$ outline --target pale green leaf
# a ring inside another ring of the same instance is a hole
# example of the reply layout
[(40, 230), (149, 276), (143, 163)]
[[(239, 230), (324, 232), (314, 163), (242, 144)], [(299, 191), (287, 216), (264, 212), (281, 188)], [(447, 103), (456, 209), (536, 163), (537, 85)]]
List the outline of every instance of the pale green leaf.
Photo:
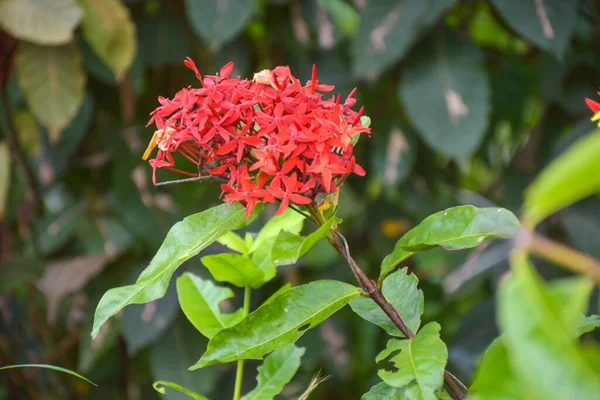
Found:
[(8, 198), (10, 186), (11, 166), (9, 149), (7, 144), (3, 142), (0, 142), (0, 221), (2, 221), (5, 214)]
[(319, 0), (319, 5), (325, 9), (331, 16), (335, 25), (344, 36), (352, 36), (358, 29), (360, 20), (358, 13), (351, 5), (342, 0)]
[(14, 37), (33, 43), (41, 45), (58, 45), (65, 44), (73, 40), (73, 32), (80, 21), (82, 16), (82, 11), (76, 0), (0, 0), (0, 26)]
[(248, 286), (255, 288), (259, 286), (263, 283), (264, 274), (262, 270), (254, 264), (252, 260), (242, 255), (222, 253), (224, 254), (210, 255), (201, 258), (201, 261), (210, 272), (216, 281), (223, 282), (227, 282), (242, 288)]
[(239, 322), (243, 317), (243, 310), (240, 309), (233, 313), (227, 314), (222, 312), (219, 305), (226, 300), (235, 296), (231, 289), (214, 285), (211, 281), (202, 279), (195, 275), (187, 272), (177, 279), (177, 289), (180, 306), (187, 318), (196, 328), (202, 334), (210, 339), (220, 331)]
[(229, 232), (218, 239), (216, 241), (232, 250), (236, 251), (243, 254), (248, 254), (249, 250), (246, 245), (246, 243), (244, 239), (234, 232)]
[(548, 216), (557, 211), (600, 190), (600, 145), (600, 131), (596, 130), (575, 142), (572, 146), (565, 151), (541, 172), (525, 193), (524, 210), (523, 220), (525, 225), (531, 228)]
[(313, 328), (344, 306), (351, 300), (359, 295), (359, 291), (356, 287), (342, 282), (327, 280), (321, 280), (285, 290), (249, 315), (239, 323), (234, 326), (221, 331), (210, 340), (207, 351), (197, 363), (189, 369), (193, 370), (217, 363), (225, 363), (243, 359), (260, 359), (267, 353), (295, 342), (309, 329)]
[(406, 396), (407, 386), (399, 387), (394, 387), (389, 385), (384, 382), (381, 382), (375, 385), (366, 393), (361, 397), (361, 400), (402, 400), (407, 398)]
[(579, 320), (576, 326), (577, 330), (576, 335), (580, 336), (586, 333), (588, 333), (599, 327), (600, 327), (600, 315), (592, 315), (588, 316), (580, 315)]
[(473, 206), (457, 206), (434, 214), (427, 217), (417, 226), (406, 233), (396, 244), (392, 253), (385, 257), (382, 263), (380, 275), (380, 281), (384, 279), (398, 264), (418, 252), (440, 246), (447, 250), (456, 250), (470, 248), (480, 245), (483, 241), (494, 237), (509, 238), (515, 235), (520, 228), (519, 221), (510, 211), (500, 208), (477, 208)]
[(19, 85), (32, 112), (42, 125), (48, 129), (51, 141), (56, 142), (59, 138), (61, 132), (75, 116), (84, 99), (85, 92), (86, 76), (83, 70), (79, 53), (75, 44), (42, 47), (25, 42), (21, 42), (18, 49), (16, 59), (16, 69)]
[[(413, 274), (408, 274), (408, 270), (406, 267), (389, 275), (384, 281), (382, 287), (383, 294), (386, 298), (402, 316), (411, 331), (416, 332), (420, 325), (420, 317), (424, 310), (424, 299), (423, 292), (417, 288), (418, 282), (418, 278)], [(383, 328), (389, 335), (402, 337), (404, 336), (399, 329), (372, 299), (367, 297), (360, 297), (351, 301), (350, 305), (354, 311), (363, 318)]]
[(166, 394), (165, 387), (175, 390), (188, 396), (195, 400), (209, 400), (204, 396), (200, 395), (177, 384), (167, 381), (154, 381), (153, 384), (153, 388), (158, 392), (162, 394)]
[(392, 371), (381, 369), (378, 374), (389, 386), (402, 387), (415, 383), (417, 384), (407, 389), (413, 399), (427, 400), (436, 399), (435, 391), (443, 387), (443, 377), (448, 355), (446, 346), (439, 336), (440, 328), (439, 324), (432, 322), (423, 327), (413, 339), (393, 339), (388, 341), (386, 349), (377, 356), (376, 361), (379, 362), (386, 359), (393, 364), (396, 370)]
[[(453, 33), (447, 32), (430, 37), (428, 42), (419, 47), (404, 70), (402, 81), (397, 89), (408, 115), (422, 137), (431, 147), (442, 154), (463, 162), (477, 149), (487, 130), (490, 107), (490, 93), (488, 79), (483, 65), (484, 61), (483, 52), (474, 44), (466, 40), (460, 39)], [(428, 96), (427, 93), (437, 93), (437, 96)]]
[(136, 52), (136, 28), (131, 18), (129, 11), (125, 5), (118, 0), (79, 0), (84, 12), (82, 26), (84, 36), (99, 59), (110, 68), (118, 81), (131, 66)]
[(282, 391), (284, 387), (293, 377), (300, 366), (300, 359), (305, 352), (305, 348), (301, 348), (292, 344), (280, 349), (276, 350), (267, 356), (261, 366), (258, 367), (257, 386), (242, 398), (242, 400), (271, 400)]
[(47, 364), (17, 364), (15, 365), (11, 365), (0, 367), (0, 371), (12, 369), (17, 368), (41, 368), (48, 369), (69, 374), (85, 381), (95, 386), (97, 386), (96, 384), (79, 374), (71, 370), (56, 366)]
[(562, 304), (580, 304), (581, 293), (574, 293), (567, 298), (559, 298), (552, 294), (540, 278), (525, 254), (515, 253), (512, 258), (513, 274), (502, 284), (499, 292), (498, 319), (514, 371), (525, 382), (536, 382), (530, 387), (539, 398), (547, 400), (557, 399), (579, 399), (594, 398), (600, 391), (600, 375), (590, 356), (598, 354), (597, 349), (585, 349), (577, 343), (574, 333), (575, 328), (568, 325), (578, 319), (581, 310), (576, 307), (567, 307)]
[(247, 222), (244, 217), (246, 209), (237, 202), (232, 205), (224, 204), (187, 217), (173, 226), (160, 248), (148, 267), (142, 272), (135, 284), (111, 289), (104, 294), (96, 309), (92, 336), (95, 337), (101, 325), (108, 319), (129, 304), (142, 304), (161, 298), (165, 294), (172, 274), (182, 263), (194, 256), (229, 230), (242, 228)]
[(305, 217), (289, 208), (281, 215), (272, 217), (259, 232), (250, 249), (250, 253), (253, 253), (257, 251), (262, 247), (267, 247), (271, 246), (275, 239), (281, 231), (286, 231), (295, 234), (299, 234), (303, 227)]

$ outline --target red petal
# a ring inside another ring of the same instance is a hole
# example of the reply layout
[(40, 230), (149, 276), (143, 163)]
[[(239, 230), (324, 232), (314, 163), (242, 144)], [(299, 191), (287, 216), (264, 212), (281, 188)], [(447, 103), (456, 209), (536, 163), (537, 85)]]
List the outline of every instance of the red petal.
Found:
[(588, 107), (595, 113), (597, 113), (599, 110), (600, 112), (600, 103), (588, 98), (585, 99), (585, 100)]
[(227, 79), (231, 73), (234, 67), (234, 63), (232, 62), (230, 62), (228, 63), (220, 69), (220, 75), (223, 79)]

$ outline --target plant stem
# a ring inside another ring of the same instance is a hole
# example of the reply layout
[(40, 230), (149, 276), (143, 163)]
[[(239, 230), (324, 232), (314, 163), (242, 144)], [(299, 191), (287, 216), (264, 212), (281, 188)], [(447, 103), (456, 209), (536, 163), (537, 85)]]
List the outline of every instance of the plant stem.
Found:
[[(242, 360), (238, 360), (237, 365), (235, 384), (234, 391), (233, 400), (239, 400), (241, 396), (241, 392), (243, 379), (244, 361), (242, 358)], [(251, 290), (250, 286), (246, 286), (244, 290), (243, 312), (243, 316), (246, 317), (249, 313), (250, 308)]]
[[(369, 279), (351, 256), (348, 244), (344, 236), (333, 228), (328, 236), (329, 241), (349, 266), (358, 281), (369, 296), (373, 300), (408, 339), (415, 337), (415, 333), (413, 333), (397, 310), (394, 307), (384, 296), (378, 287), (375, 281)], [(465, 394), (459, 387), (459, 385), (464, 388), (466, 386), (450, 373), (444, 370), (444, 382), (458, 400), (464, 400)], [(319, 225), (323, 225), (325, 221), (323, 216), (317, 205), (314, 202), (306, 206)]]

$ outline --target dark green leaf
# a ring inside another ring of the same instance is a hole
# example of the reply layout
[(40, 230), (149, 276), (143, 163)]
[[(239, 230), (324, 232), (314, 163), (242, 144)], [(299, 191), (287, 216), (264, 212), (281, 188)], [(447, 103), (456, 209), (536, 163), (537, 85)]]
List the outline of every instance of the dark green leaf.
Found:
[(516, 31), (541, 48), (555, 54), (558, 58), (562, 59), (565, 53), (576, 24), (578, 5), (570, 1), (560, 0), (527, 1), (493, 0), (492, 3), (508, 24)]
[(186, 15), (194, 31), (199, 37), (212, 45), (218, 46), (232, 39), (245, 28), (254, 13), (256, 6), (256, 1), (230, 0), (224, 3), (219, 0), (206, 0), (199, 2), (192, 0), (185, 0), (186, 11)]
[(360, 16), (360, 26), (352, 44), (353, 72), (360, 77), (373, 76), (377, 75), (403, 57), (411, 46), (429, 26), (435, 22), (445, 10), (453, 4), (455, 0), (424, 0), (420, 1), (406, 0), (396, 0), (384, 2), (368, 1)]
[(392, 371), (381, 369), (377, 373), (388, 385), (396, 387), (403, 387), (416, 382), (416, 384), (407, 388), (407, 398), (430, 399), (435, 398), (435, 391), (442, 388), (444, 371), (448, 355), (446, 346), (439, 336), (440, 328), (439, 324), (433, 322), (426, 325), (411, 339), (393, 339), (388, 341), (386, 349), (377, 356), (376, 361), (379, 362), (390, 357), (389, 361), (394, 364), (396, 370)]
[(227, 282), (239, 287), (251, 286), (254, 288), (259, 287), (263, 282), (264, 274), (262, 270), (254, 264), (252, 260), (242, 255), (223, 253), (225, 254), (211, 255), (202, 257), (201, 261), (210, 272), (216, 281), (223, 282)]
[(514, 236), (520, 227), (518, 220), (510, 211), (500, 208), (477, 208), (473, 206), (458, 206), (441, 211), (426, 218), (417, 226), (405, 234), (396, 244), (393, 252), (384, 258), (381, 266), (380, 281), (386, 277), (397, 265), (417, 252), (440, 246), (448, 250), (456, 250), (470, 248), (480, 245), (483, 241), (493, 237), (508, 238)]
[(162, 67), (171, 64), (181, 65), (185, 59), (190, 53), (188, 36), (185, 29), (185, 22), (166, 12), (162, 12), (157, 15), (143, 19), (139, 22), (138, 29), (138, 40), (139, 54), (144, 65), (155, 67)]
[(560, 214), (561, 224), (565, 231), (572, 245), (578, 249), (596, 258), (600, 258), (600, 246), (597, 245), (600, 234), (600, 203), (591, 198), (589, 198), (564, 209)]
[[(420, 47), (406, 68), (399, 89), (399, 94), (409, 117), (425, 141), (438, 152), (462, 162), (477, 149), (487, 129), (490, 106), (490, 94), (487, 76), (483, 67), (483, 54), (479, 48), (473, 44), (458, 38), (455, 34), (447, 32), (432, 37)], [(438, 96), (429, 96), (428, 93), (438, 93)]]
[(594, 131), (576, 142), (542, 171), (527, 190), (525, 195), (523, 220), (526, 226), (532, 227), (548, 216), (557, 211), (600, 190), (600, 175), (596, 172), (600, 170), (600, 135), (598, 131)]
[(0, 371), (12, 369), (17, 368), (43, 368), (61, 372), (72, 375), (89, 383), (95, 386), (98, 386), (86, 378), (80, 375), (73, 371), (60, 367), (52, 365), (44, 364), (20, 364), (16, 365), (11, 365), (0, 367)]
[(271, 400), (282, 391), (284, 386), (292, 379), (300, 366), (300, 360), (306, 349), (291, 344), (281, 349), (276, 350), (267, 356), (261, 366), (258, 367), (257, 386), (242, 398), (242, 400)]
[(1, 0), (0, 5), (0, 26), (13, 36), (26, 41), (42, 45), (59, 45), (69, 43), (73, 38), (73, 32), (80, 21), (82, 16), (82, 11), (76, 0), (55, 0), (51, 1), (41, 0)]
[(194, 274), (189, 273), (185, 273), (177, 279), (177, 291), (181, 308), (190, 322), (196, 327), (200, 333), (210, 339), (220, 331), (225, 328), (235, 325), (243, 318), (243, 310), (240, 309), (233, 313), (229, 314), (223, 313), (220, 308), (220, 303), (235, 296), (231, 289), (214, 285), (211, 281), (202, 279)]
[(9, 292), (21, 286), (26, 285), (31, 282), (35, 281), (41, 277), (44, 271), (45, 267), (44, 261), (33, 257), (14, 257), (2, 262), (2, 265), (0, 269), (0, 292), (5, 293)]
[(235, 326), (222, 330), (210, 340), (207, 351), (197, 363), (189, 369), (193, 370), (214, 364), (230, 362), (241, 359), (261, 359), (266, 353), (283, 347), (298, 340), (308, 329), (313, 328), (344, 306), (351, 300), (360, 295), (357, 288), (342, 282), (327, 280), (313, 282), (285, 290), (249, 315)]
[(166, 394), (165, 387), (175, 390), (188, 396), (195, 400), (208, 400), (207, 398), (189, 390), (179, 385), (172, 382), (166, 381), (154, 381), (153, 384), (153, 388), (158, 392), (162, 394)]
[(75, 116), (84, 100), (86, 79), (76, 44), (70, 44), (62, 46), (38, 46), (21, 41), (16, 58), (16, 70), (18, 74), (18, 81), (31, 110), (40, 123), (48, 129), (51, 141), (56, 142), (60, 137), (61, 132)]
[(38, 233), (38, 245), (42, 254), (48, 254), (53, 252), (66, 243), (74, 234), (79, 220), (84, 217), (85, 208), (83, 203), (79, 203), (66, 208), (64, 211), (56, 215), (50, 215), (39, 221), (39, 225), (36, 229)]
[(96, 309), (92, 338), (96, 335), (101, 325), (108, 319), (129, 304), (143, 304), (161, 298), (165, 294), (172, 274), (182, 263), (194, 256), (221, 236), (230, 230), (242, 228), (248, 221), (244, 220), (245, 209), (240, 203), (234, 203), (230, 208), (230, 204), (224, 204), (187, 217), (172, 227), (162, 245), (148, 267), (141, 274), (135, 284), (111, 289), (104, 294)]
[(359, 26), (359, 16), (356, 10), (349, 4), (341, 0), (319, 0), (319, 5), (323, 7), (331, 15), (336, 26), (345, 36), (351, 36), (355, 33)]
[[(408, 274), (408, 270), (406, 267), (389, 275), (383, 282), (382, 289), (383, 294), (400, 314), (408, 326), (413, 332), (417, 331), (420, 325), (420, 318), (424, 308), (424, 297), (422, 291), (417, 289), (418, 279), (414, 274)], [(349, 302), (352, 309), (363, 318), (383, 328), (389, 335), (403, 337), (403, 335), (398, 328), (371, 298), (365, 297), (360, 297)]]
[(512, 258), (513, 274), (502, 284), (499, 294), (499, 324), (504, 333), (503, 340), (506, 345), (515, 373), (522, 378), (524, 382), (536, 383), (529, 388), (541, 399), (576, 399), (593, 398), (600, 390), (600, 375), (591, 360), (591, 356), (598, 356), (597, 348), (584, 349), (576, 343), (574, 325), (579, 317), (580, 309), (576, 307), (567, 307), (562, 304), (575, 305), (582, 303), (580, 299), (589, 296), (588, 283), (566, 298), (559, 298), (547, 289), (524, 253), (515, 253)]
[(83, 34), (98, 57), (111, 69), (117, 80), (121, 79), (124, 73), (131, 67), (136, 51), (136, 30), (127, 8), (118, 0), (80, 0), (84, 12), (82, 24)]

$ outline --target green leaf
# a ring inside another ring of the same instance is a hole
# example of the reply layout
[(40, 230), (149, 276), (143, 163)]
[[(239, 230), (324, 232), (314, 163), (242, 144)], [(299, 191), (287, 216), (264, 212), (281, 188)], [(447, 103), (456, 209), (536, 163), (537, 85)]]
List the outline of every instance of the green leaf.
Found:
[(474, 382), (469, 391), (469, 400), (521, 399), (525, 398), (532, 399), (526, 392), (523, 384), (520, 378), (515, 373), (510, 363), (509, 354), (505, 345), (500, 337), (491, 344), (483, 355), (481, 364), (478, 368), (476, 373)]
[(210, 272), (216, 281), (223, 282), (227, 282), (239, 287), (243, 287), (250, 286), (254, 288), (259, 287), (263, 282), (264, 274), (262, 270), (258, 267), (248, 258), (242, 255), (222, 253), (224, 254), (210, 255), (201, 258), (201, 261)]
[(548, 216), (562, 208), (596, 192), (600, 191), (600, 174), (596, 173), (600, 170), (600, 132), (596, 130), (575, 142), (570, 148), (565, 151), (541, 172), (525, 193), (523, 224), (531, 228)]
[[(575, 307), (567, 307), (561, 304), (578, 304), (586, 294), (572, 293), (566, 298), (559, 298), (547, 289), (524, 253), (516, 252), (511, 258), (513, 273), (500, 287), (498, 303), (498, 320), (503, 333), (503, 340), (507, 347), (515, 373), (522, 378), (524, 382), (536, 382), (530, 388), (541, 399), (575, 399), (594, 398), (600, 391), (600, 377), (590, 357), (597, 356), (598, 352), (596, 348), (585, 349), (577, 343), (574, 333), (576, 328), (571, 325), (577, 321), (580, 311)], [(582, 290), (589, 292), (584, 286)]]
[(389, 385), (384, 382), (381, 382), (375, 385), (366, 393), (361, 397), (361, 400), (397, 400), (406, 399), (407, 386), (399, 387), (394, 387)]
[(162, 394), (166, 394), (165, 387), (175, 390), (179, 392), (187, 395), (195, 400), (209, 400), (205, 397), (187, 389), (179, 385), (172, 382), (166, 381), (154, 381), (153, 384), (153, 388), (158, 392)]
[(66, 127), (75, 116), (84, 100), (86, 79), (76, 45), (72, 44), (61, 46), (39, 46), (25, 42), (21, 42), (18, 49), (16, 59), (16, 68), (19, 85), (32, 112), (42, 125), (47, 128), (52, 142), (58, 141), (62, 129)]
[(235, 312), (230, 314), (226, 314), (222, 312), (219, 305), (225, 300), (235, 297), (231, 289), (214, 285), (211, 281), (202, 279), (195, 275), (187, 272), (177, 279), (177, 291), (181, 308), (188, 319), (196, 328), (201, 334), (210, 339), (223, 329), (237, 324), (243, 317), (243, 310), (240, 309)]
[(299, 258), (307, 252), (321, 239), (327, 236), (333, 224), (341, 222), (341, 219), (334, 216), (327, 221), (314, 232), (305, 237), (282, 230), (277, 237), (271, 251), (271, 257), (273, 262), (276, 266), (285, 265), (295, 264)]
[(517, 32), (539, 47), (554, 54), (561, 60), (564, 56), (571, 36), (574, 31), (576, 24), (578, 7), (576, 3), (562, 0), (524, 1), (500, 0), (493, 0), (492, 3), (496, 9), (506, 22), (510, 26)]
[(352, 36), (358, 29), (360, 20), (357, 11), (349, 4), (341, 0), (319, 0), (318, 3), (322, 7), (332, 16), (334, 23), (343, 35), (348, 37)]
[(0, 367), (0, 371), (12, 369), (17, 368), (43, 368), (61, 372), (72, 375), (89, 383), (95, 386), (97, 386), (96, 384), (84, 377), (80, 375), (73, 371), (60, 367), (52, 365), (44, 364), (19, 364), (17, 365), (11, 365)]
[(127, 7), (118, 0), (80, 0), (84, 12), (82, 26), (84, 36), (100, 60), (110, 68), (118, 81), (123, 75), (131, 67), (136, 51), (136, 29)]
[(235, 326), (222, 330), (210, 340), (207, 351), (197, 363), (189, 369), (193, 370), (217, 363), (225, 363), (243, 359), (261, 359), (266, 353), (283, 347), (298, 340), (307, 330), (316, 326), (347, 304), (351, 300), (359, 295), (359, 290), (354, 286), (341, 282), (329, 280), (322, 280), (285, 290), (249, 315)]
[(455, 0), (424, 0), (420, 1), (406, 0), (396, 0), (383, 2), (369, 1), (361, 12), (359, 29), (354, 38), (351, 49), (353, 73), (357, 76), (362, 77), (378, 75), (397, 61), (402, 58), (425, 30), (437, 20), (443, 12), (453, 4)]
[(172, 64), (181, 65), (183, 61), (190, 53), (190, 49), (188, 35), (186, 31), (186, 25), (184, 21), (166, 12), (162, 11), (157, 15), (147, 18), (142, 19), (139, 23), (138, 28), (139, 55), (145, 66), (162, 67)]
[(262, 365), (258, 367), (257, 386), (242, 398), (242, 400), (271, 400), (282, 391), (284, 387), (293, 377), (300, 366), (300, 360), (306, 349), (291, 344), (281, 349), (276, 350), (267, 356)]
[[(420, 325), (420, 317), (424, 310), (424, 299), (423, 292), (417, 289), (418, 279), (414, 274), (408, 274), (408, 270), (406, 267), (391, 274), (383, 281), (382, 290), (383, 294), (387, 299), (402, 316), (411, 331), (416, 332)], [(398, 328), (371, 298), (365, 297), (360, 297), (351, 301), (350, 305), (354, 311), (363, 318), (383, 328), (389, 335), (403, 337), (403, 335)]]
[(229, 232), (218, 239), (216, 241), (232, 250), (236, 251), (243, 254), (248, 254), (249, 250), (244, 239), (240, 236), (234, 232)]
[(427, 217), (417, 226), (406, 233), (396, 244), (392, 253), (385, 257), (382, 263), (380, 277), (380, 282), (400, 263), (418, 252), (440, 246), (447, 250), (457, 250), (475, 247), (479, 245), (485, 240), (495, 237), (506, 238), (514, 236), (520, 228), (518, 220), (510, 211), (500, 208), (477, 208), (473, 206), (458, 206), (441, 211)]
[(588, 316), (580, 315), (579, 320), (576, 326), (577, 330), (576, 336), (580, 336), (586, 333), (588, 333), (599, 327), (600, 327), (600, 315), (592, 315)]
[(199, 38), (214, 46), (219, 46), (231, 40), (244, 29), (252, 17), (256, 8), (256, 1), (232, 0), (223, 3), (221, 0), (205, 0), (201, 2), (193, 0), (185, 0), (186, 15), (193, 30)]
[(181, 264), (197, 254), (229, 230), (241, 228), (247, 222), (244, 218), (245, 210), (243, 206), (236, 202), (230, 208), (229, 204), (224, 204), (187, 217), (173, 226), (160, 248), (148, 267), (142, 272), (135, 284), (111, 289), (104, 294), (96, 309), (92, 337), (95, 337), (101, 325), (108, 319), (129, 304), (143, 304), (161, 298), (165, 294), (172, 274)]
[(285, 231), (295, 234), (299, 234), (303, 227), (305, 217), (289, 208), (281, 215), (272, 217), (259, 232), (250, 249), (250, 253), (253, 253), (264, 247), (268, 248), (269, 250), (280, 232)]
[[(409, 117), (425, 141), (434, 149), (442, 154), (460, 161), (465, 161), (478, 147), (487, 129), (491, 98), (487, 76), (483, 67), (484, 58), (481, 50), (472, 43), (458, 38), (454, 33), (446, 33), (432, 36), (426, 43), (419, 47), (405, 69), (398, 91)], [(427, 93), (438, 93), (438, 96), (428, 96)]]
[(4, 220), (3, 219), (5, 214), (8, 197), (10, 186), (11, 169), (10, 156), (8, 145), (4, 142), (0, 142), (0, 221)]
[(40, 45), (59, 45), (69, 43), (73, 38), (73, 32), (80, 21), (82, 16), (82, 11), (75, 0), (1, 0), (0, 5), (0, 26), (14, 37)]
[(432, 322), (423, 327), (414, 338), (401, 340), (395, 339), (388, 341), (386, 349), (377, 356), (376, 361), (380, 362), (396, 352), (401, 351), (388, 359), (398, 370), (390, 371), (382, 369), (378, 371), (378, 375), (390, 386), (403, 387), (415, 382), (417, 384), (407, 389), (407, 398), (422, 399), (427, 400), (436, 398), (435, 391), (442, 388), (444, 371), (448, 355), (446, 346), (439, 336), (440, 328), (439, 324)]

